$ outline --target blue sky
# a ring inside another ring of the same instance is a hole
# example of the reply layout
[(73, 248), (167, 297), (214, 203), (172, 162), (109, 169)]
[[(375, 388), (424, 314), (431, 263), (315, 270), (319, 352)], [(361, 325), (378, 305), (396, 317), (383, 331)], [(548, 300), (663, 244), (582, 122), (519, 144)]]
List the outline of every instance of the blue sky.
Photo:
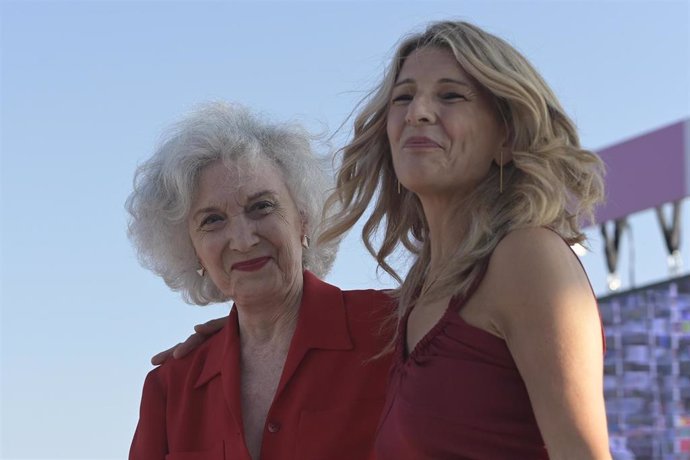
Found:
[[(316, 133), (333, 134), (368, 89), (377, 81), (396, 41), (404, 34), (434, 19), (455, 18), (471, 21), (511, 41), (540, 69), (580, 128), (583, 144), (595, 150), (690, 116), (690, 7), (688, 1), (626, 2), (615, 1), (291, 2), (59, 2), (4, 1), (0, 3), (1, 271), (0, 459), (125, 459), (137, 418), (140, 391), (151, 355), (188, 335), (193, 324), (226, 313), (227, 305), (202, 308), (186, 305), (163, 282), (139, 266), (125, 234), (126, 216), (123, 207), (136, 165), (149, 156), (164, 128), (201, 101), (217, 99), (241, 102), (278, 120), (300, 120)], [(638, 285), (667, 277), (662, 236), (650, 211), (632, 216), (635, 277)], [(338, 261), (328, 280), (345, 288), (390, 286), (361, 247), (355, 230), (342, 245)], [(582, 257), (596, 291), (605, 292), (605, 272), (599, 232), (591, 232), (593, 253)], [(630, 241), (625, 239), (622, 248), (621, 270), (624, 287), (629, 285)], [(688, 234), (690, 207), (685, 200), (683, 249), (686, 273), (690, 267)], [(348, 133), (347, 126), (333, 137), (332, 146), (341, 146)]]

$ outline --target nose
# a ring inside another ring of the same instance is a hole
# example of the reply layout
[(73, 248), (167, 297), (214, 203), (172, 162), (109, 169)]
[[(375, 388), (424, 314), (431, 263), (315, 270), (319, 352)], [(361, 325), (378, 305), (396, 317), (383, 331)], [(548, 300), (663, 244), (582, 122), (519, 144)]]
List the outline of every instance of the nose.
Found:
[(416, 96), (408, 105), (405, 120), (408, 125), (415, 126), (425, 124), (432, 124), (436, 122), (436, 116), (435, 109), (432, 103), (428, 98), (421, 96)]
[(256, 222), (252, 220), (248, 219), (244, 216), (236, 216), (228, 227), (228, 245), (231, 250), (239, 252), (248, 252), (259, 243), (260, 239), (257, 233)]

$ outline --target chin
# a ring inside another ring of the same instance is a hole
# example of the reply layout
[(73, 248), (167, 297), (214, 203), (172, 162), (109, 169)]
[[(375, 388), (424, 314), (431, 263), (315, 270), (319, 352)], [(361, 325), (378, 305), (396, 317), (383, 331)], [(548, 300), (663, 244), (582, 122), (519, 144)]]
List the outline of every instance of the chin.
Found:
[(264, 267), (260, 270), (252, 272), (243, 272), (241, 277), (236, 277), (233, 286), (234, 300), (239, 303), (239, 299), (245, 299), (253, 302), (259, 299), (265, 298), (267, 300), (286, 289), (286, 281), (281, 272)]
[(418, 176), (411, 180), (401, 181), (401, 186), (410, 191), (416, 194), (427, 192), (431, 191), (438, 186), (438, 180), (434, 181), (432, 176), (431, 177)]

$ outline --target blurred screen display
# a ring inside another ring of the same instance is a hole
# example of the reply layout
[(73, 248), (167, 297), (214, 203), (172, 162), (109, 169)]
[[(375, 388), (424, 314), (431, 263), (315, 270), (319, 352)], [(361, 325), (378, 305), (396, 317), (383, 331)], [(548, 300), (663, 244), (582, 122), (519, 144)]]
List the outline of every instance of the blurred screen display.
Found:
[(605, 330), (606, 342), (604, 388), (612, 454), (615, 460), (641, 459), (670, 460), (690, 459), (690, 275), (650, 286), (599, 298), (599, 306)]

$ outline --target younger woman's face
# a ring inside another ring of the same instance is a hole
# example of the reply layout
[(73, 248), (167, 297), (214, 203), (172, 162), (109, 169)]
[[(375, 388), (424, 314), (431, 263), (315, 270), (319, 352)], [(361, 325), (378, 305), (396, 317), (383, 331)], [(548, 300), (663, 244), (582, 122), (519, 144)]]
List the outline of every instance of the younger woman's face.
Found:
[(450, 198), (459, 194), (468, 194), (487, 175), (492, 161), (498, 161), (505, 137), (499, 118), (489, 93), (478, 85), (463, 69), (450, 50), (434, 47), (426, 47), (415, 50), (407, 57), (400, 71), (391, 95), (387, 121), (387, 131), (396, 175), (402, 185), (422, 198), (426, 196), (439, 196)]

